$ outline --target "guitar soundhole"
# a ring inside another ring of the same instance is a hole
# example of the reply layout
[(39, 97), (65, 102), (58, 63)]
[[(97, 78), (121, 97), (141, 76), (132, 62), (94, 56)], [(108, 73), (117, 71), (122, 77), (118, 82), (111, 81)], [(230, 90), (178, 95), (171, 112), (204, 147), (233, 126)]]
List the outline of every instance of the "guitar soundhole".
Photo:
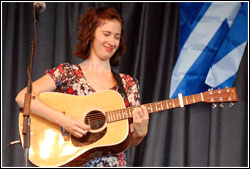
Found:
[(106, 119), (105, 115), (101, 112), (96, 110), (94, 111), (92, 111), (87, 114), (85, 118), (85, 123), (89, 125), (90, 125), (91, 129), (94, 130), (101, 128), (104, 126)]

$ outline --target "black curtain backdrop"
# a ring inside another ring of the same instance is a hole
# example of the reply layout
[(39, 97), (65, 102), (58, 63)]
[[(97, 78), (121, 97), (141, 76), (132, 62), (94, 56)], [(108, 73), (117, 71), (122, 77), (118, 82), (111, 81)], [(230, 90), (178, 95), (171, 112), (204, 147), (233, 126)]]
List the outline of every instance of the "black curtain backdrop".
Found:
[[(121, 3), (51, 3), (47, 2), (45, 12), (41, 13), (37, 27), (37, 41), (36, 52), (33, 67), (33, 81), (42, 76), (45, 70), (64, 62), (69, 62), (73, 64), (79, 63), (81, 60), (73, 56), (72, 52), (77, 41), (77, 22), (79, 15), (85, 13), (88, 7), (113, 6), (120, 12), (125, 21), (124, 28), (127, 46), (127, 52), (121, 59), (121, 65), (114, 70), (131, 75), (139, 80), (142, 104), (168, 99), (171, 75), (178, 53), (179, 24), (178, 3), (135, 3), (129, 2)], [(212, 109), (210, 104), (204, 103), (199, 103), (187, 106), (183, 109), (179, 108), (156, 113), (150, 115), (149, 132), (141, 144), (127, 151), (129, 166), (156, 167), (168, 167), (199, 166), (203, 167), (210, 166), (225, 167), (248, 166), (248, 47), (247, 47), (239, 68), (235, 84), (238, 93), (239, 101), (230, 109), (228, 102), (223, 109), (218, 104), (218, 108)], [(29, 64), (33, 29), (32, 3), (5, 3), (2, 6), (2, 99), (2, 140), (2, 166), (6, 167), (13, 166), (23, 166), (23, 151), (20, 144), (5, 147), (8, 143), (19, 139), (18, 119), (19, 113), (15, 98), (18, 92), (27, 85), (27, 75), (26, 71)]]

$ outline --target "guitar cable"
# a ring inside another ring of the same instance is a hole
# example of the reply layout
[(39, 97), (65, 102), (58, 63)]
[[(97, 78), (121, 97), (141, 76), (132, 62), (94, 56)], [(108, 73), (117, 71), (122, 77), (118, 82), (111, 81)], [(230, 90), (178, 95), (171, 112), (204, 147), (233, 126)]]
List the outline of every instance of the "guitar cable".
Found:
[(8, 144), (4, 147), (4, 150), (11, 145), (20, 144), (21, 143), (20, 140), (15, 140), (17, 141), (13, 141)]

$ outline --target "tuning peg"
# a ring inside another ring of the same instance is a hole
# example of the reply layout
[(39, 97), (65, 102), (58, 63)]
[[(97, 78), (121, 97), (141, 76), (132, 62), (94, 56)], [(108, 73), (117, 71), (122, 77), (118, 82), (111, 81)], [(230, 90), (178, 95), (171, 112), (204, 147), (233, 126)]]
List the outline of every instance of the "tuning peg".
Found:
[(212, 107), (214, 110), (217, 106), (217, 104), (216, 103), (212, 103)]
[(224, 107), (224, 104), (222, 103), (221, 102), (220, 107)]
[(234, 105), (234, 103), (232, 102), (230, 102), (229, 107), (235, 106)]
[(213, 93), (213, 88), (209, 88), (208, 90), (210, 95), (214, 94)]

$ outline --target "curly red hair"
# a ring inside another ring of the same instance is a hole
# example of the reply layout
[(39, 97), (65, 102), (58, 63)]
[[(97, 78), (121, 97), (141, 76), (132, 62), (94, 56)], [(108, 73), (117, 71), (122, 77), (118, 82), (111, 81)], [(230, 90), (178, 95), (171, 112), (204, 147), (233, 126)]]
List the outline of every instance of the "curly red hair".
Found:
[[(74, 52), (74, 54), (78, 57), (83, 59), (87, 59), (89, 57), (91, 49), (92, 41), (93, 41), (96, 28), (104, 22), (102, 21), (111, 20), (118, 20), (123, 26), (123, 19), (120, 15), (116, 10), (116, 9), (108, 7), (103, 7), (95, 9), (89, 7), (87, 13), (80, 18), (78, 24), (79, 33), (77, 38), (79, 41)], [(124, 54), (126, 50), (126, 46), (125, 41), (123, 30), (121, 30), (121, 33), (120, 44), (117, 50), (110, 60), (110, 64), (113, 66), (118, 66), (120, 62), (120, 56)]]

